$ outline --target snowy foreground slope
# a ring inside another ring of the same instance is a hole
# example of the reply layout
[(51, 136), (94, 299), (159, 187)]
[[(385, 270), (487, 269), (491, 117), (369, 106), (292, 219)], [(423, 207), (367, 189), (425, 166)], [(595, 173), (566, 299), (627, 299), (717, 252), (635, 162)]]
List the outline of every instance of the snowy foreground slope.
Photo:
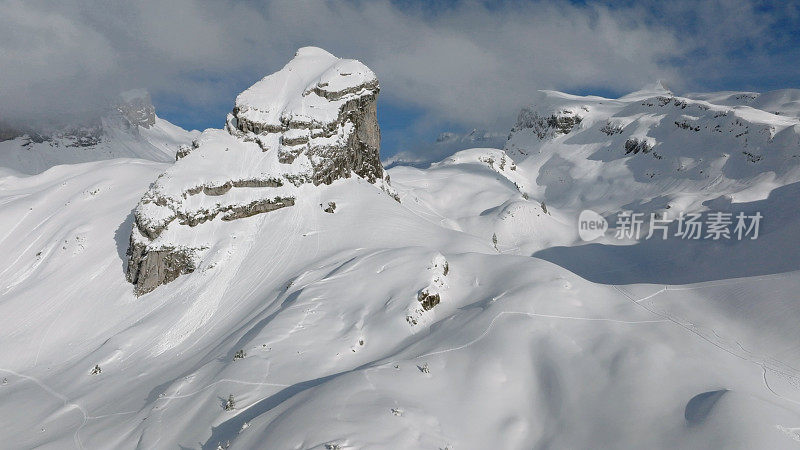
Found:
[[(794, 448), (800, 440), (799, 308), (800, 262), (795, 250), (799, 230), (798, 119), (760, 110), (674, 96), (659, 87), (614, 100), (543, 92), (541, 101), (523, 111), (504, 149), (463, 150), (425, 170), (399, 166), (388, 171), (391, 185), (355, 174), (326, 182), (290, 184), (293, 205), (228, 221), (215, 217), (203, 223), (197, 242), (210, 247), (198, 256), (195, 269), (137, 297), (126, 275), (134, 209), (159, 175), (204, 183), (220, 171), (191, 172), (187, 163), (205, 153), (241, 151), (242, 169), (272, 174), (302, 166), (308, 147), (290, 164), (274, 160), (289, 129), (274, 130), (276, 146), (262, 149), (239, 127), (205, 132), (206, 140), (224, 139), (232, 145), (197, 148), (175, 165), (138, 159), (121, 159), (57, 166), (37, 175), (8, 174), (0, 178), (0, 330), (0, 442), (7, 448), (432, 448)], [(760, 212), (765, 216), (759, 239), (750, 241), (616, 240), (611, 233), (588, 244), (578, 238), (577, 215), (587, 207), (605, 215), (613, 227), (615, 214), (625, 208), (645, 212), (722, 210)], [(176, 223), (174, 238), (189, 242), (195, 227)], [(726, 127), (740, 127), (747, 129), (747, 143)], [(297, 98), (276, 97), (283, 111)], [(626, 142), (635, 139), (641, 144), (626, 154)], [(164, 192), (182, 184), (164, 182)], [(220, 172), (229, 177), (234, 163)]]

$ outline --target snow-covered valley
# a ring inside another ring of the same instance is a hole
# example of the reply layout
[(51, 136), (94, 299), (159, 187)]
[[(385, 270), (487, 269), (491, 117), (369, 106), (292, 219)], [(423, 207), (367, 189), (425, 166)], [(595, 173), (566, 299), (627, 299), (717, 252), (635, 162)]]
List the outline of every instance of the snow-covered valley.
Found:
[[(425, 168), (398, 165), (385, 171), (378, 158), (380, 132), (374, 119), (378, 82), (371, 70), (356, 60), (341, 60), (318, 48), (303, 48), (283, 70), (265, 78), (239, 96), (224, 129), (187, 133), (164, 121), (103, 142), (111, 157), (26, 163), (0, 159), (0, 202), (0, 440), (2, 448), (209, 448), (330, 449), (365, 448), (495, 449), (564, 448), (795, 448), (800, 441), (800, 297), (800, 211), (800, 123), (797, 91), (676, 95), (659, 83), (615, 100), (545, 91), (521, 113), (503, 149), (465, 149)], [(671, 222), (668, 239), (616, 239), (623, 210), (661, 217), (720, 211), (764, 215), (757, 239), (681, 239)], [(579, 216), (586, 208), (598, 212), (611, 226), (606, 234), (588, 243), (579, 238)], [(0, 146), (20, 145), (20, 136)]]

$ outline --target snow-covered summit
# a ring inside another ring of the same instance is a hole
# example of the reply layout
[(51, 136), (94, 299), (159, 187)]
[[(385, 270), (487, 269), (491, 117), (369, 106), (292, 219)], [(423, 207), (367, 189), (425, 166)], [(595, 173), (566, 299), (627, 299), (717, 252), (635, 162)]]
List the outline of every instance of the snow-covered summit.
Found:
[(130, 240), (128, 277), (139, 293), (147, 292), (181, 274), (195, 271), (202, 251), (211, 247), (216, 240), (214, 231), (221, 221), (231, 221), (291, 206), (311, 186), (326, 184), (354, 175), (388, 190), (379, 156), (380, 133), (377, 121), (376, 104), (379, 87), (374, 73), (360, 62), (337, 58), (322, 49), (307, 47), (299, 50), (291, 61), (281, 70), (264, 78), (238, 96), (232, 113), (228, 117), (225, 130), (207, 129), (191, 146), (182, 148), (175, 164), (159, 177), (142, 199), (135, 212), (135, 225)]
[[(505, 149), (528, 172), (538, 173), (539, 192), (531, 193), (557, 207), (571, 207), (588, 202), (598, 210), (617, 211), (622, 207), (641, 206), (647, 211), (660, 212), (670, 208), (674, 212), (700, 208), (703, 202), (724, 194), (738, 201), (750, 201), (764, 198), (773, 188), (800, 180), (800, 118), (757, 108), (759, 95), (750, 95), (747, 102), (734, 103), (735, 94), (728, 93), (681, 96), (670, 93), (662, 84), (615, 99), (590, 96), (578, 96), (549, 91), (541, 92), (533, 105), (522, 109)], [(765, 107), (774, 107), (777, 102), (791, 106), (791, 93), (764, 94)]]
[(740, 92), (730, 91), (711, 93), (694, 93), (686, 94), (686, 97), (700, 100), (704, 100), (715, 104), (731, 106), (747, 106), (775, 114), (800, 118), (800, 89), (780, 89), (762, 93), (752, 92)]
[(264, 78), (240, 94), (236, 99), (234, 116), (238, 119), (240, 129), (251, 131), (257, 134), (261, 131), (272, 129), (277, 130), (288, 124), (297, 124), (325, 126), (337, 120), (341, 103), (355, 97), (377, 90), (378, 86), (377, 77), (368, 67), (356, 60), (339, 59), (326, 51), (315, 47), (305, 47), (298, 50), (295, 56), (283, 69)]
[[(340, 145), (344, 139), (356, 140), (371, 148), (378, 149), (380, 139), (375, 108), (375, 100), (379, 91), (378, 80), (374, 73), (360, 61), (337, 58), (326, 51), (315, 47), (305, 47), (298, 50), (294, 57), (283, 69), (260, 80), (237, 97), (233, 112), (228, 117), (227, 128), (232, 134), (256, 142), (264, 151), (276, 149), (281, 163), (291, 163), (305, 149), (319, 149)], [(315, 182), (329, 182), (338, 177), (347, 176), (345, 172), (327, 173), (332, 169), (328, 163), (331, 155), (322, 155), (315, 151), (308, 155), (317, 175)], [(371, 169), (358, 174), (373, 180), (381, 175), (378, 160), (367, 161)], [(346, 117), (356, 111), (366, 111), (360, 119), (351, 120)]]
[(644, 86), (640, 89), (623, 96), (622, 99), (629, 99), (644, 98), (663, 95), (670, 96), (675, 94), (673, 92), (663, 80), (658, 80), (653, 83)]

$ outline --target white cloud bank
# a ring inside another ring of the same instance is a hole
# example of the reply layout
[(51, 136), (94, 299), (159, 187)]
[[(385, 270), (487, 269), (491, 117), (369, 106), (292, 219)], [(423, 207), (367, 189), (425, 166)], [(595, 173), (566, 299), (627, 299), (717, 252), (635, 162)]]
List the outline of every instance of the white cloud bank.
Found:
[(775, 13), (763, 12), (743, 2), (715, 1), (699, 8), (688, 2), (663, 6), (633, 2), (623, 6), (576, 6), (568, 2), (463, 2), (432, 8), (416, 2), (287, 0), (246, 2), (189, 0), (118, 2), (90, 2), (70, 0), (56, 2), (5, 0), (0, 9), (0, 119), (29, 118), (47, 112), (55, 114), (74, 113), (88, 109), (126, 88), (143, 86), (170, 103), (186, 106), (198, 116), (218, 115), (221, 122), (236, 93), (263, 76), (281, 67), (299, 46), (318, 45), (340, 56), (360, 59), (375, 70), (381, 80), (384, 98), (396, 105), (421, 108), (428, 123), (445, 120), (465, 126), (505, 125), (534, 90), (546, 88), (571, 90), (589, 87), (626, 91), (659, 78), (691, 86), (699, 69), (707, 72), (726, 68), (725, 46), (731, 34), (737, 36), (736, 45), (757, 48)]

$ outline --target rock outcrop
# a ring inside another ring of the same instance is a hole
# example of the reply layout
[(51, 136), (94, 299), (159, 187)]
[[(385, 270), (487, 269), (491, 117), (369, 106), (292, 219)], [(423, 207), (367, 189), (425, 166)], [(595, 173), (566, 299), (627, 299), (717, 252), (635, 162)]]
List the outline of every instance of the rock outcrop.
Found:
[(120, 101), (117, 105), (117, 109), (122, 116), (133, 126), (139, 126), (145, 128), (149, 128), (155, 124), (156, 120), (155, 110), (148, 92), (141, 89), (126, 91), (120, 95)]
[(416, 299), (412, 304), (407, 313), (406, 320), (410, 325), (415, 326), (421, 322), (430, 321), (430, 316), (425, 314), (438, 305), (442, 300), (444, 295), (448, 289), (447, 277), (450, 271), (449, 263), (442, 254), (436, 253), (427, 269), (430, 276), (430, 282), (423, 288), (417, 292)]
[(545, 139), (550, 139), (557, 136), (567, 134), (571, 132), (573, 128), (581, 123), (582, 119), (578, 112), (570, 109), (565, 109), (559, 110), (548, 115), (543, 115), (535, 109), (529, 108), (523, 108), (518, 116), (517, 122), (512, 130), (512, 133), (524, 129), (531, 129), (540, 140)]
[(299, 50), (291, 61), (281, 70), (264, 78), (239, 95), (223, 130), (207, 130), (189, 146), (182, 147), (176, 156), (176, 163), (156, 180), (135, 209), (135, 221), (129, 242), (127, 277), (139, 295), (196, 269), (204, 247), (198, 244), (197, 235), (209, 236), (210, 231), (199, 229), (216, 221), (232, 221), (294, 205), (301, 186), (326, 184), (355, 175), (388, 190), (379, 156), (380, 138), (376, 107), (379, 86), (375, 73), (357, 60), (340, 59), (319, 48), (307, 47)]
[(322, 49), (307, 47), (299, 50), (293, 60), (282, 70), (261, 80), (238, 96), (232, 113), (228, 118), (226, 128), (233, 135), (258, 144), (264, 152), (276, 150), (280, 164), (292, 164), (299, 155), (304, 154), (311, 165), (311, 180), (314, 184), (329, 183), (336, 179), (349, 177), (352, 172), (372, 182), (382, 177), (383, 169), (379, 159), (380, 133), (377, 121), (377, 97), (379, 90), (377, 78), (371, 70), (358, 61), (337, 59)]

